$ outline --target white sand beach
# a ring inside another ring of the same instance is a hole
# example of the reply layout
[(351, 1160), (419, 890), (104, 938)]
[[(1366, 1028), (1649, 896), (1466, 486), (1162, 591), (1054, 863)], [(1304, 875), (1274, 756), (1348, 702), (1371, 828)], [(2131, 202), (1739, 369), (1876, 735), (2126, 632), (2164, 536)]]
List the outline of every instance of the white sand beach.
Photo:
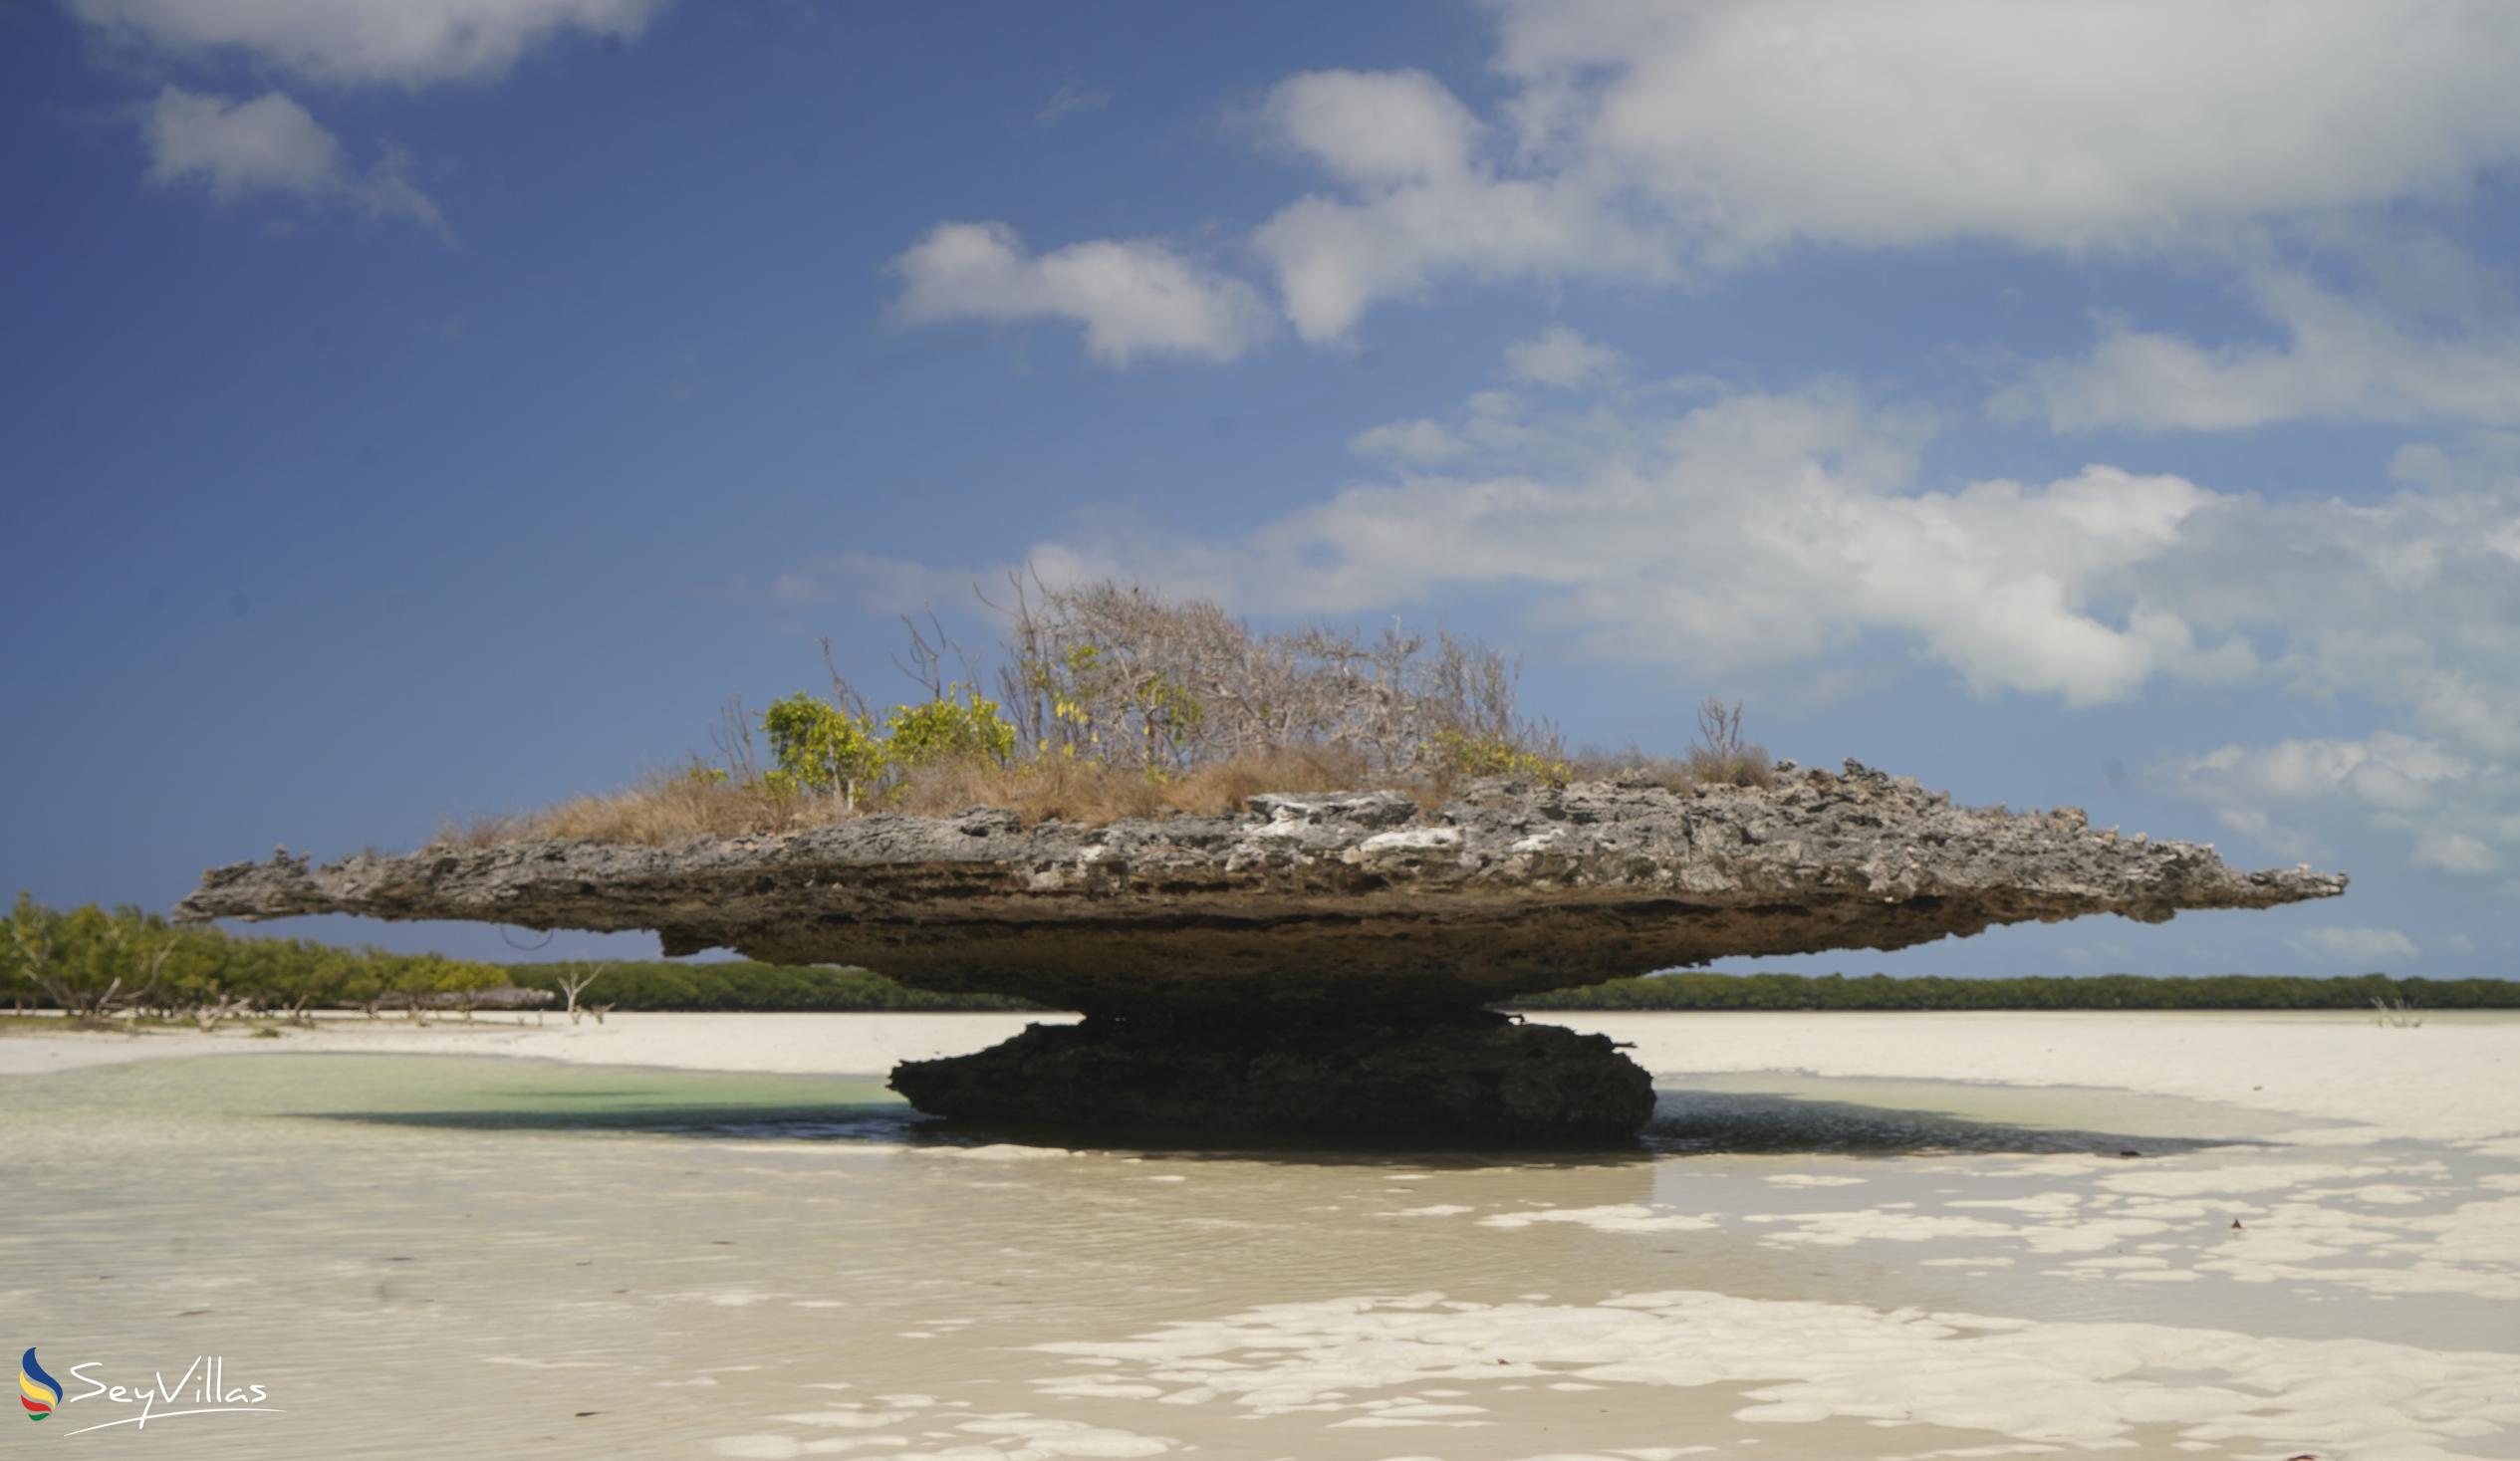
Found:
[[(2329, 1141), (2400, 1134), (2446, 1140), (2520, 1135), (2520, 1014), (2435, 1012), (2418, 1028), (2393, 1028), (2357, 1012), (2253, 1013), (2014, 1012), (1767, 1014), (1542, 1013), (1532, 1019), (1612, 1036), (1662, 1083), (1700, 1074), (1781, 1071), (1823, 1076), (2109, 1088), (2224, 1103), (2358, 1128), (2322, 1133)], [(415, 1027), (405, 1021), (327, 1017), (313, 1031), (285, 1027), (282, 1041), (255, 1041), (241, 1025), (211, 1035), (156, 1029), (131, 1038), (88, 1033), (0, 1038), (0, 1076), (192, 1055), (326, 1052), (496, 1055), (586, 1064), (796, 1074), (881, 1074), (897, 1061), (969, 1053), (1012, 1036), (1028, 1023), (1073, 1017), (988, 1014), (614, 1014), (604, 1024), (498, 1014)]]
[[(312, 1033), (13, 1034), (0, 1041), (0, 1096), (34, 1143), (0, 1249), (0, 1296), (52, 1353), (135, 1364), (215, 1346), (294, 1403), (284, 1422), (180, 1433), (186, 1456), (545, 1454), (931, 1457), (954, 1461), (1188, 1455), (1461, 1461), (2126, 1454), (2413, 1461), (2520, 1456), (2520, 1019), (2449, 1014), (2401, 1029), (2350, 1015), (2077, 1014), (1568, 1016), (1636, 1046), (1663, 1098), (1643, 1151), (1597, 1159), (1060, 1147), (922, 1128), (877, 1083), (891, 1060), (975, 1049), (1020, 1029), (1022, 1016), (615, 1015), (605, 1024), (324, 1022)], [(466, 1392), (461, 1436), (399, 1403), (415, 1368)]]

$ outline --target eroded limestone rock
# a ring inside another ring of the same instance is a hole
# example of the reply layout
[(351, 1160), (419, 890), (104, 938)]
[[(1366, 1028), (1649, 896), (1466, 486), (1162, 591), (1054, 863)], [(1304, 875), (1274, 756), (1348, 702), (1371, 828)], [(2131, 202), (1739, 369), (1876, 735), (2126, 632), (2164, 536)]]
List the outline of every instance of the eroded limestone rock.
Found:
[(1555, 1143), (1617, 1141), (1632, 1137), (1652, 1113), (1650, 1077), (1603, 1037), (1470, 1009), (1432, 1018), (1411, 1012), (1282, 1024), (1095, 1015), (1078, 1025), (1033, 1025), (1015, 1039), (974, 1055), (900, 1064), (889, 1084), (922, 1111), (979, 1121), (1097, 1135), (1157, 1137), (1188, 1132), (1227, 1138), (1303, 1138), (1335, 1142)]
[(502, 922), (531, 929), (657, 930), (668, 955), (724, 946), (765, 962), (859, 964), (922, 989), (1015, 993), (1053, 1007), (1098, 1011), (1286, 1006), (1456, 1007), (1736, 955), (1897, 948), (2005, 923), (2111, 913), (2156, 922), (2181, 909), (2260, 908), (2342, 892), (2345, 877), (2306, 870), (2236, 872), (2205, 847), (2123, 838), (2087, 827), (2082, 814), (1969, 809), (1850, 763), (1848, 775), (1803, 774), (1769, 789), (1480, 784), (1431, 811), (1396, 793), (1254, 797), (1245, 816), (1024, 827), (1008, 813), (978, 809), (950, 819), (877, 815), (803, 833), (667, 848), (548, 840), (350, 858), (319, 868), (285, 857), (212, 869), (177, 916), (268, 918), (327, 912)]
[(668, 955), (724, 946), (765, 962), (859, 964), (927, 990), (1004, 992), (1088, 1014), (1082, 1026), (1039, 1027), (987, 1053), (898, 1067), (893, 1086), (929, 1112), (1084, 1131), (1505, 1142), (1626, 1140), (1651, 1112), (1649, 1079), (1602, 1038), (1508, 1021), (1476, 1007), (1515, 995), (1740, 955), (1896, 948), (2003, 923), (2111, 913), (2156, 922), (2184, 909), (2259, 908), (2342, 893), (2346, 878), (2307, 870), (2236, 872), (2206, 848), (2092, 831), (2081, 813), (1970, 810), (1850, 762), (1845, 776), (1805, 773), (1766, 789), (1483, 783), (1433, 810), (1395, 793), (1255, 797), (1244, 816), (1026, 827), (1002, 810), (939, 818), (877, 815), (797, 834), (665, 848), (546, 840), (347, 858), (319, 869), (290, 856), (212, 869), (176, 915), (257, 919), (332, 912), (607, 931), (655, 929)]

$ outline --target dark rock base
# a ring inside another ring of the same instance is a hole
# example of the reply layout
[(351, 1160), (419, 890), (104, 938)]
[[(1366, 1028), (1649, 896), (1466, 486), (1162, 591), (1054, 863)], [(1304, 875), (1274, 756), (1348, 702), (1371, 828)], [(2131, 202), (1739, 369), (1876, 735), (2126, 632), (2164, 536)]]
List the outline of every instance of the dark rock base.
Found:
[(1618, 1144), (1632, 1140), (1654, 1108), (1650, 1078), (1607, 1039), (1476, 1010), (1425, 1016), (1366, 1015), (1299, 1025), (1221, 1015), (1197, 1021), (1098, 1015), (1069, 1026), (1034, 1025), (1014, 1039), (974, 1055), (897, 1065), (888, 1084), (922, 1111), (941, 1116), (1086, 1134), (1453, 1145)]

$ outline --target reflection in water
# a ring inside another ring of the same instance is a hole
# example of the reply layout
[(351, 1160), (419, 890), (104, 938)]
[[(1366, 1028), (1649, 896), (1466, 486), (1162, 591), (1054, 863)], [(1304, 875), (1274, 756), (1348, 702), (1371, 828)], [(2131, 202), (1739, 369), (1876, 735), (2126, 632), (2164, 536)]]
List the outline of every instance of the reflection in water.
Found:
[[(537, 1454), (1022, 1457), (1157, 1455), (1509, 1458), (1768, 1443), (1766, 1454), (1882, 1456), (2102, 1435), (2224, 1456), (2345, 1447), (2352, 1424), (2490, 1456), (2519, 1422), (2486, 1359), (2426, 1360), (2429, 1350), (2511, 1348), (2506, 1309), (2520, 1281), (2491, 1238), (2512, 1163), (2432, 1144), (2265, 1147), (2266, 1117), (2100, 1093), (1737, 1078), (1671, 1091), (1639, 1148), (1613, 1155), (1077, 1149), (921, 1121), (870, 1080), (630, 1072), (460, 1058), (273, 1055), (148, 1063), (0, 1083), (13, 1115), (47, 1134), (0, 1223), (0, 1290), (43, 1352), (143, 1370), (215, 1351), (268, 1387), (288, 1416), (205, 1418), (167, 1442), (185, 1457)], [(1992, 1350), (2081, 1366), (2045, 1416), (1985, 1396)], [(2133, 1369), (2089, 1358), (2107, 1327), (2135, 1325), (2120, 1343)], [(2398, 1347), (2328, 1353), (2309, 1341), (2350, 1338)], [(426, 1396), (463, 1394), (460, 1425)]]

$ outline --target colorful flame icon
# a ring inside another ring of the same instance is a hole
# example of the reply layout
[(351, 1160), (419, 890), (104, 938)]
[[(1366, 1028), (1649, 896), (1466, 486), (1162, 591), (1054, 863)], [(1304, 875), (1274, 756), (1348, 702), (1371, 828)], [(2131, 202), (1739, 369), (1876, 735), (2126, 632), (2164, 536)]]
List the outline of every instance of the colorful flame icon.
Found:
[(21, 1402), (30, 1420), (40, 1421), (53, 1412), (61, 1397), (61, 1389), (57, 1381), (38, 1362), (35, 1348), (30, 1346), (22, 1356), (20, 1380)]

